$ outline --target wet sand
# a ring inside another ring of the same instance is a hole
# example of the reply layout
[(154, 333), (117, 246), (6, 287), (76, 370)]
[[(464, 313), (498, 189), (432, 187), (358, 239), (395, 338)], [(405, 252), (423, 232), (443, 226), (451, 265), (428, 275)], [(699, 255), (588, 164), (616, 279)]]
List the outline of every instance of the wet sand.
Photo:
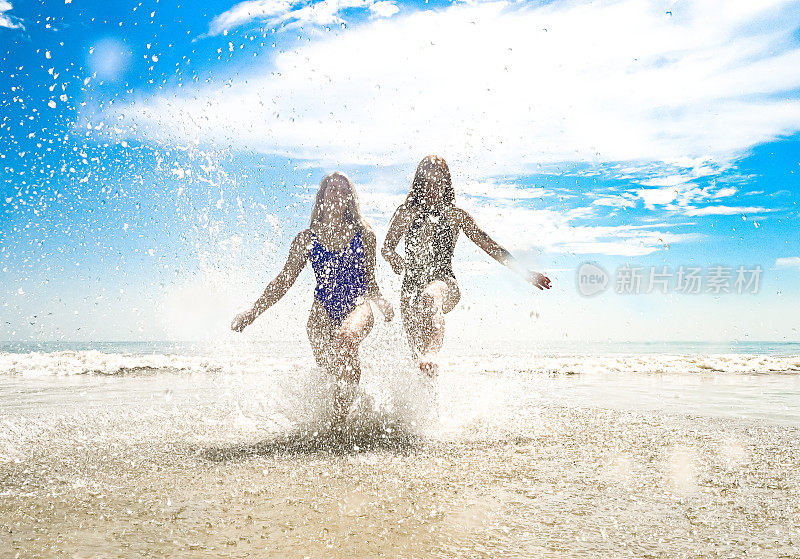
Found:
[[(345, 433), (331, 433), (322, 415), (276, 418), (275, 390), (298, 409), (304, 386), (296, 383), (296, 394), (277, 387), (269, 372), (244, 374), (152, 372), (119, 376), (82, 375), (58, 379), (3, 376), (0, 383), (3, 457), (0, 465), (0, 555), (11, 557), (270, 556), (307, 557), (799, 557), (800, 551), (800, 431), (792, 408), (772, 416), (759, 414), (759, 392), (796, 397), (797, 375), (785, 374), (746, 379), (729, 372), (690, 377), (651, 374), (641, 392), (652, 395), (651, 401), (620, 398), (626, 386), (643, 386), (641, 373), (611, 377), (519, 370), (509, 356), (505, 373), (449, 362), (435, 386), (415, 389), (431, 391), (428, 414), (408, 414), (380, 399), (384, 388), (365, 379), (365, 397)], [(704, 409), (702, 393), (717, 393), (721, 384), (728, 406)]]

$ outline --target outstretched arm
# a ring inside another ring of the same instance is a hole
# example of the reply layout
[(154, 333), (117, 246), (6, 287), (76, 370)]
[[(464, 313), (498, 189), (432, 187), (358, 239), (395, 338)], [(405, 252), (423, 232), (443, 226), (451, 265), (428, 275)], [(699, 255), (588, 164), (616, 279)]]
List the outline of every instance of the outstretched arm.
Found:
[(305, 265), (306, 261), (307, 248), (310, 242), (310, 232), (305, 230), (296, 236), (290, 247), (288, 258), (283, 268), (276, 278), (272, 280), (250, 309), (241, 313), (235, 317), (231, 325), (232, 330), (240, 332), (257, 318), (260, 314), (280, 300), (294, 283)]
[(384, 316), (387, 322), (392, 320), (394, 313), (392, 306), (382, 295), (375, 279), (376, 253), (376, 236), (372, 230), (365, 230), (363, 234), (363, 244), (365, 253), (365, 257), (367, 297), (375, 303)]
[(539, 289), (550, 289), (551, 286), (550, 279), (538, 272), (521, 270), (515, 258), (503, 247), (496, 242), (484, 231), (479, 227), (472, 216), (464, 210), (459, 209), (459, 213), (460, 225), (467, 237), (475, 244), (490, 256), (500, 263), (516, 272), (523, 274), (527, 280)]
[(405, 261), (396, 251), (397, 246), (410, 225), (411, 219), (411, 214), (408, 208), (403, 204), (397, 208), (392, 218), (381, 252), (383, 257), (390, 265), (395, 273), (399, 275), (403, 273), (405, 266)]

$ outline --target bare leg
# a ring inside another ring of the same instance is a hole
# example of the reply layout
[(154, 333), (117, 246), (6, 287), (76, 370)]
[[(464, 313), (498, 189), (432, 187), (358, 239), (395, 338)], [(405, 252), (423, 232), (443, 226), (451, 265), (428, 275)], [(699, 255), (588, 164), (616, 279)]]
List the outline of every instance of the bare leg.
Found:
[(374, 318), (369, 303), (363, 303), (354, 308), (338, 327), (333, 323), (322, 305), (315, 300), (308, 323), (308, 334), (317, 363), (337, 380), (337, 389), (334, 399), (334, 421), (339, 424), (344, 420), (350, 404), (354, 390), (360, 379), (361, 372), (358, 351), (358, 346), (373, 328)]
[(422, 372), (432, 376), (438, 373), (438, 364), (436, 359), (444, 341), (445, 322), (444, 317), (443, 304), (447, 294), (447, 285), (441, 281), (436, 281), (429, 284), (421, 294), (419, 298), (418, 309), (422, 339), (419, 367)]
[(420, 321), (416, 311), (416, 296), (412, 293), (401, 293), (400, 309), (404, 327), (407, 335), (414, 359), (418, 359), (422, 349), (423, 341), (420, 329)]
[(455, 282), (446, 282), (439, 279), (428, 284), (424, 290), (414, 300), (405, 297), (401, 302), (401, 308), (412, 348), (419, 359), (419, 366), (421, 371), (431, 376), (435, 375), (438, 371), (438, 365), (436, 359), (444, 340), (445, 322), (444, 315), (455, 307), (460, 297), (460, 293)]
[(360, 344), (369, 333), (374, 325), (374, 319), (370, 303), (362, 303), (352, 310), (335, 331), (332, 340), (332, 349), (333, 361), (331, 370), (337, 381), (338, 389), (334, 404), (334, 411), (335, 417), (342, 421), (346, 415), (352, 400), (355, 387), (360, 380), (361, 372), (358, 350)]
[(317, 365), (329, 371), (332, 363), (332, 340), (335, 327), (322, 304), (315, 299), (311, 309), (307, 325), (307, 333)]

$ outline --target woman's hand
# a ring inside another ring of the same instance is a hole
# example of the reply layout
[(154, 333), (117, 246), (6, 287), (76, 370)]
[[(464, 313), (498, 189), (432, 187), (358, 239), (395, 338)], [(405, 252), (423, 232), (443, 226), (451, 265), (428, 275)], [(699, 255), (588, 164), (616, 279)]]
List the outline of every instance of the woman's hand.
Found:
[(383, 251), (383, 255), (390, 265), (395, 274), (402, 275), (404, 271), (405, 267), (405, 262), (403, 258), (394, 251)]
[(392, 306), (387, 300), (382, 297), (377, 297), (373, 299), (373, 301), (384, 316), (386, 321), (389, 322), (393, 319), (394, 311)]
[(533, 285), (541, 290), (544, 289), (551, 289), (551, 283), (550, 279), (546, 276), (540, 273), (534, 271), (530, 271), (526, 280)]
[(237, 332), (241, 332), (249, 325), (253, 322), (255, 318), (254, 314), (251, 309), (240, 313), (234, 318), (231, 324), (231, 329)]

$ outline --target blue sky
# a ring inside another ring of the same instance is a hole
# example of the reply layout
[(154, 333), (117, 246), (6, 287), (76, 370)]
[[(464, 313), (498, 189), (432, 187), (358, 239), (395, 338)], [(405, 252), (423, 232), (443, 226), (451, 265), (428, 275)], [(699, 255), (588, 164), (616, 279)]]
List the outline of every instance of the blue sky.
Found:
[[(0, 0), (0, 139), (0, 340), (194, 339), (223, 336), (231, 314), (254, 297), (280, 267), (289, 240), (308, 220), (311, 195), (324, 173), (340, 168), (356, 181), (366, 213), (382, 237), (393, 208), (402, 200), (417, 162), (429, 152), (444, 155), (453, 170), (458, 202), (527, 265), (550, 273), (556, 287), (548, 294), (537, 293), (461, 240), (456, 265), (464, 296), (453, 320), (454, 337), (485, 334), (540, 339), (800, 340), (795, 313), (800, 289), (800, 239), (797, 203), (800, 163), (800, 6), (792, 2), (509, 2), (275, 1), (176, 3), (21, 2)], [(595, 261), (613, 275), (618, 266), (763, 267), (758, 294), (668, 293), (579, 295), (575, 272), (584, 261)], [(296, 290), (246, 335), (267, 336), (289, 323), (300, 336), (310, 298), (311, 272), (305, 272)], [(397, 282), (383, 263), (378, 272), (388, 294), (396, 300)]]

